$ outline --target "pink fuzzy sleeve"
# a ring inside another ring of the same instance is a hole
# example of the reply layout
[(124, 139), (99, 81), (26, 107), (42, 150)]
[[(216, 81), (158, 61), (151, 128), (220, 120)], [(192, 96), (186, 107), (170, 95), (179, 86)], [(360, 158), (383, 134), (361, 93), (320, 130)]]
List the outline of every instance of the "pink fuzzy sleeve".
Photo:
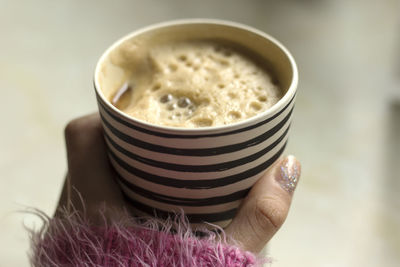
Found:
[[(84, 219), (78, 213), (70, 214), (61, 218), (50, 218), (38, 213), (43, 219), (44, 223), (42, 228), (38, 231), (31, 231), (32, 248), (31, 255), (32, 265), (36, 267), (52, 266), (155, 266), (160, 267), (175, 266), (258, 266), (267, 261), (258, 258), (252, 253), (243, 251), (236, 246), (228, 245), (223, 234), (218, 234), (208, 231), (207, 236), (200, 239), (194, 236), (184, 220), (171, 220), (162, 222), (151, 219), (135, 219), (122, 216), (117, 222), (105, 223), (101, 226), (95, 226)], [(171, 229), (175, 229), (175, 233), (171, 235)]]

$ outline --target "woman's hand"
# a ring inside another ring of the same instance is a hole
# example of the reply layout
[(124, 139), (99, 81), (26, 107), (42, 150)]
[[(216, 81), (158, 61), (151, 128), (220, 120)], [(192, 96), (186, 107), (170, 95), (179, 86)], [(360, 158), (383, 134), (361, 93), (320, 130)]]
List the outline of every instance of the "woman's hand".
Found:
[[(92, 220), (101, 220), (98, 210), (104, 204), (115, 209), (122, 209), (126, 205), (119, 187), (116, 182), (116, 174), (108, 160), (99, 114), (93, 114), (70, 121), (65, 130), (68, 165), (68, 171), (56, 214), (63, 208), (70, 209), (72, 204), (75, 210), (85, 210), (86, 215)], [(254, 186), (242, 204), (237, 215), (226, 229), (226, 233), (239, 243), (244, 250), (258, 253), (278, 230), (286, 219), (294, 191), (300, 175), (300, 163), (292, 156), (278, 160)], [(106, 213), (105, 216), (113, 216)]]

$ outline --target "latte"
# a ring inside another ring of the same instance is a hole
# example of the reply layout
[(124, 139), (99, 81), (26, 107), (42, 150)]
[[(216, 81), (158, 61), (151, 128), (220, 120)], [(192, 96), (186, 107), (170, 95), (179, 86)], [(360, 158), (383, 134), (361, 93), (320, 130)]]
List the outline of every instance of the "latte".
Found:
[(192, 41), (166, 42), (161, 44), (146, 46), (141, 46), (141, 50), (137, 50), (129, 43), (114, 52), (114, 58), (119, 58), (119, 64), (126, 70), (128, 79), (121, 87), (115, 88), (115, 92), (110, 97), (110, 102), (119, 109), (132, 117), (152, 124), (175, 127), (194, 128), (226, 125), (244, 120), (266, 110), (275, 104), (282, 97), (282, 92), (267, 69), (257, 62), (256, 58), (237, 48), (222, 42), (207, 40), (190, 40)]

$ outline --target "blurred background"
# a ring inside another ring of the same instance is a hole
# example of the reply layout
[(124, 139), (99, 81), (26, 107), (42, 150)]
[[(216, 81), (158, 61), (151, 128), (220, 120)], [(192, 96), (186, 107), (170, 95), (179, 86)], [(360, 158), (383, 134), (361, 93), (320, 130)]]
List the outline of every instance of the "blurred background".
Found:
[(204, 0), (200, 1), (178, 0), (161, 1), (51, 0), (22, 1), (0, 0), (0, 87), (2, 100), (0, 106), (1, 131), (0, 137), (0, 266), (28, 266), (28, 235), (23, 225), (39, 227), (39, 221), (33, 217), (17, 212), (27, 207), (36, 207), (51, 215), (54, 211), (66, 170), (63, 128), (69, 120), (96, 110), (92, 78), (95, 65), (102, 52), (118, 38), (143, 26), (171, 19), (200, 17), (226, 19), (251, 25), (270, 34), (282, 42), (293, 54), (299, 66), (300, 82), (294, 119), (287, 153), (295, 154), (303, 164), (302, 180), (295, 195), (290, 214), (285, 224), (271, 242), (270, 253), (275, 260), (275, 267), (302, 266), (400, 266), (400, 17), (400, 2), (393, 0), (288, 0), (276, 1)]

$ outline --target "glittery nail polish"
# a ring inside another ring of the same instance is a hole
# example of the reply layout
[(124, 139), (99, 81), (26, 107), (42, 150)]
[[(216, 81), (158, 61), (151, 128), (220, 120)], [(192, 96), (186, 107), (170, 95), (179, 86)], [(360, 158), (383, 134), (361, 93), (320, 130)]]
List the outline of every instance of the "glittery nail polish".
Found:
[(277, 176), (277, 180), (283, 189), (284, 189), (288, 192), (292, 194), (295, 189), (299, 179), (301, 171), (301, 167), (299, 162), (298, 162), (294, 156), (289, 156), (281, 162), (279, 173)]

